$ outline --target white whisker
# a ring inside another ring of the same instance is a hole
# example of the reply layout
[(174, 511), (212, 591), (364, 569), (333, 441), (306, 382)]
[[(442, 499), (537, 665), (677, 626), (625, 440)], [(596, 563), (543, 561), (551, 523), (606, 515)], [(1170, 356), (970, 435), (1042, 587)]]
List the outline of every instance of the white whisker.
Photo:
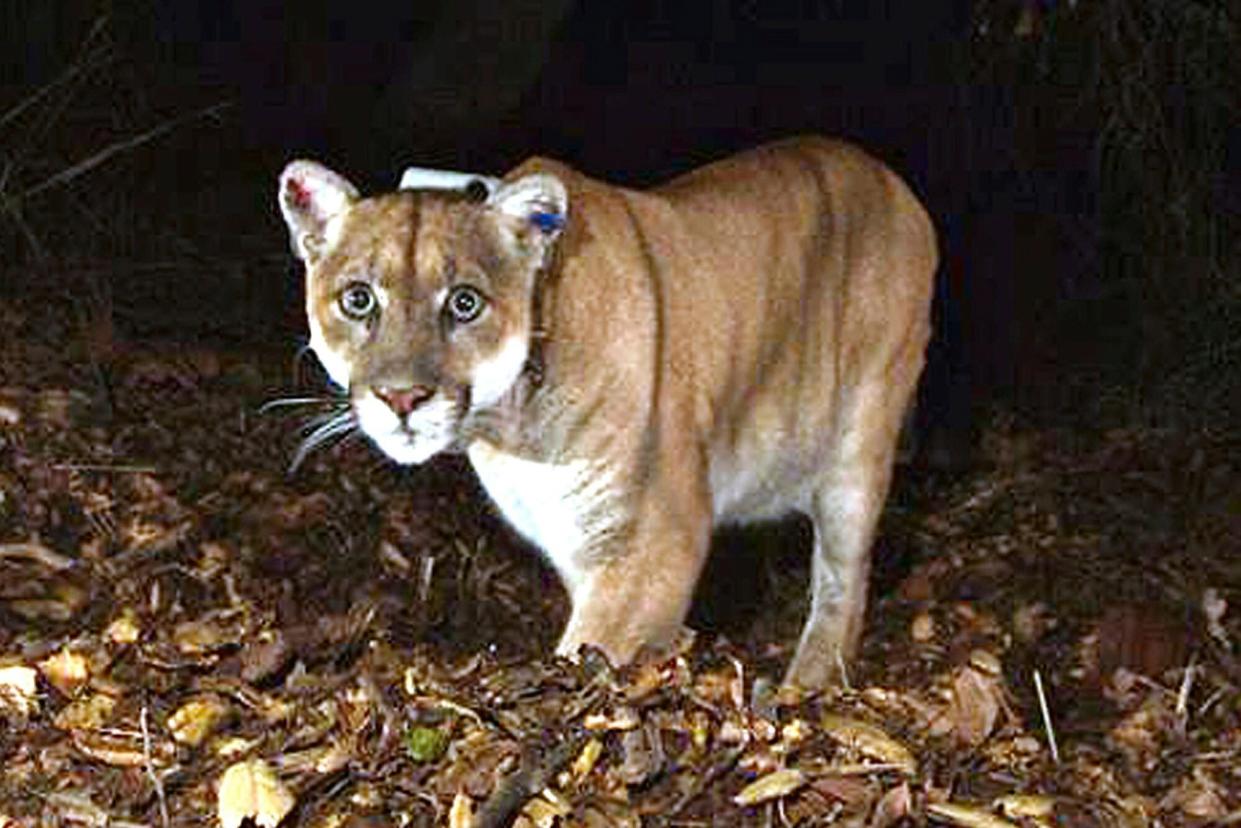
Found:
[(330, 405), (334, 407), (342, 407), (349, 404), (347, 399), (328, 396), (307, 396), (305, 397), (292, 397), (270, 400), (262, 404), (258, 409), (258, 413), (265, 414), (277, 409), (305, 405)]
[(341, 412), (328, 415), (316, 419), (320, 420), (304, 438), (295, 453), (288, 470), (291, 475), (300, 465), (310, 452), (329, 442), (334, 438), (340, 435), (348, 436), (356, 430), (357, 424), (353, 411), (348, 409)]
[(309, 417), (299, 426), (299, 433), (309, 436), (312, 433), (327, 424), (337, 420), (344, 414), (350, 413), (347, 409), (344, 408), (333, 411), (329, 411)]

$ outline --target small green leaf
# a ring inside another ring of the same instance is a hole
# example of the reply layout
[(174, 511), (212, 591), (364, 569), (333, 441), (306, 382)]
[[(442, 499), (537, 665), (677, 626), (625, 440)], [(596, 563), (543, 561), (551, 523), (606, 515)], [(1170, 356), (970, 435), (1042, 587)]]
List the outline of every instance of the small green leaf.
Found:
[(415, 762), (424, 763), (435, 761), (441, 757), (448, 747), (449, 737), (446, 731), (431, 727), (415, 727), (407, 732), (405, 738), (405, 745), (411, 757)]

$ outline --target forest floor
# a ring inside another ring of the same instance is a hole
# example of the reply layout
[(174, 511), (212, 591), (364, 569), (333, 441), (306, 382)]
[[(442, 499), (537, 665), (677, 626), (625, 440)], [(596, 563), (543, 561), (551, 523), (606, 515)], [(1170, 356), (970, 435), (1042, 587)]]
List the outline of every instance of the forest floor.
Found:
[(725, 539), (694, 611), (698, 635), (674, 652), (615, 671), (599, 657), (568, 665), (548, 656), (567, 608), (553, 573), (501, 523), (460, 462), (397, 470), (360, 439), (317, 451), (288, 473), (308, 409), (260, 411), (264, 401), (316, 390), (292, 381), (293, 347), (222, 349), (181, 341), (100, 342), (64, 302), (0, 300), (0, 826), (339, 825), (781, 825), (1138, 826), (1241, 825), (1241, 442), (1236, 433), (1032, 428), (998, 415), (986, 427), (976, 468), (951, 476), (901, 468), (878, 545), (864, 645), (845, 688), (807, 698), (777, 688), (803, 615), (807, 566), (802, 525)]

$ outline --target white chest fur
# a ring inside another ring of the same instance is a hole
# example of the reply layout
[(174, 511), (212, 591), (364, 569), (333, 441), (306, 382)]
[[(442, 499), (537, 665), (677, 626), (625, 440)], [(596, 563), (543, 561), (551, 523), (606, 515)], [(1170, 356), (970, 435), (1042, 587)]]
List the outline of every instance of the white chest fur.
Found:
[(615, 498), (612, 475), (598, 465), (582, 460), (556, 464), (527, 459), (505, 452), (486, 442), (476, 441), (468, 447), (467, 454), (485, 489), (506, 519), (520, 534), (543, 550), (571, 591), (580, 578), (582, 556), (616, 525)]

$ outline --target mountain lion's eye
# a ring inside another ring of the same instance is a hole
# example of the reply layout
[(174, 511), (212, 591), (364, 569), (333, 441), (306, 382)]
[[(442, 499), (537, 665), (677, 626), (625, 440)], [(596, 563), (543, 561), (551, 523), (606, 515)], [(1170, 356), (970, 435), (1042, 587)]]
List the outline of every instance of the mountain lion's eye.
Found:
[(461, 324), (470, 323), (479, 317), (485, 305), (485, 299), (477, 289), (467, 285), (460, 285), (452, 289), (444, 306), (454, 322)]
[(341, 311), (346, 316), (353, 319), (362, 319), (372, 314), (376, 307), (377, 301), (373, 291), (367, 284), (356, 282), (347, 286), (341, 293), (338, 300)]

